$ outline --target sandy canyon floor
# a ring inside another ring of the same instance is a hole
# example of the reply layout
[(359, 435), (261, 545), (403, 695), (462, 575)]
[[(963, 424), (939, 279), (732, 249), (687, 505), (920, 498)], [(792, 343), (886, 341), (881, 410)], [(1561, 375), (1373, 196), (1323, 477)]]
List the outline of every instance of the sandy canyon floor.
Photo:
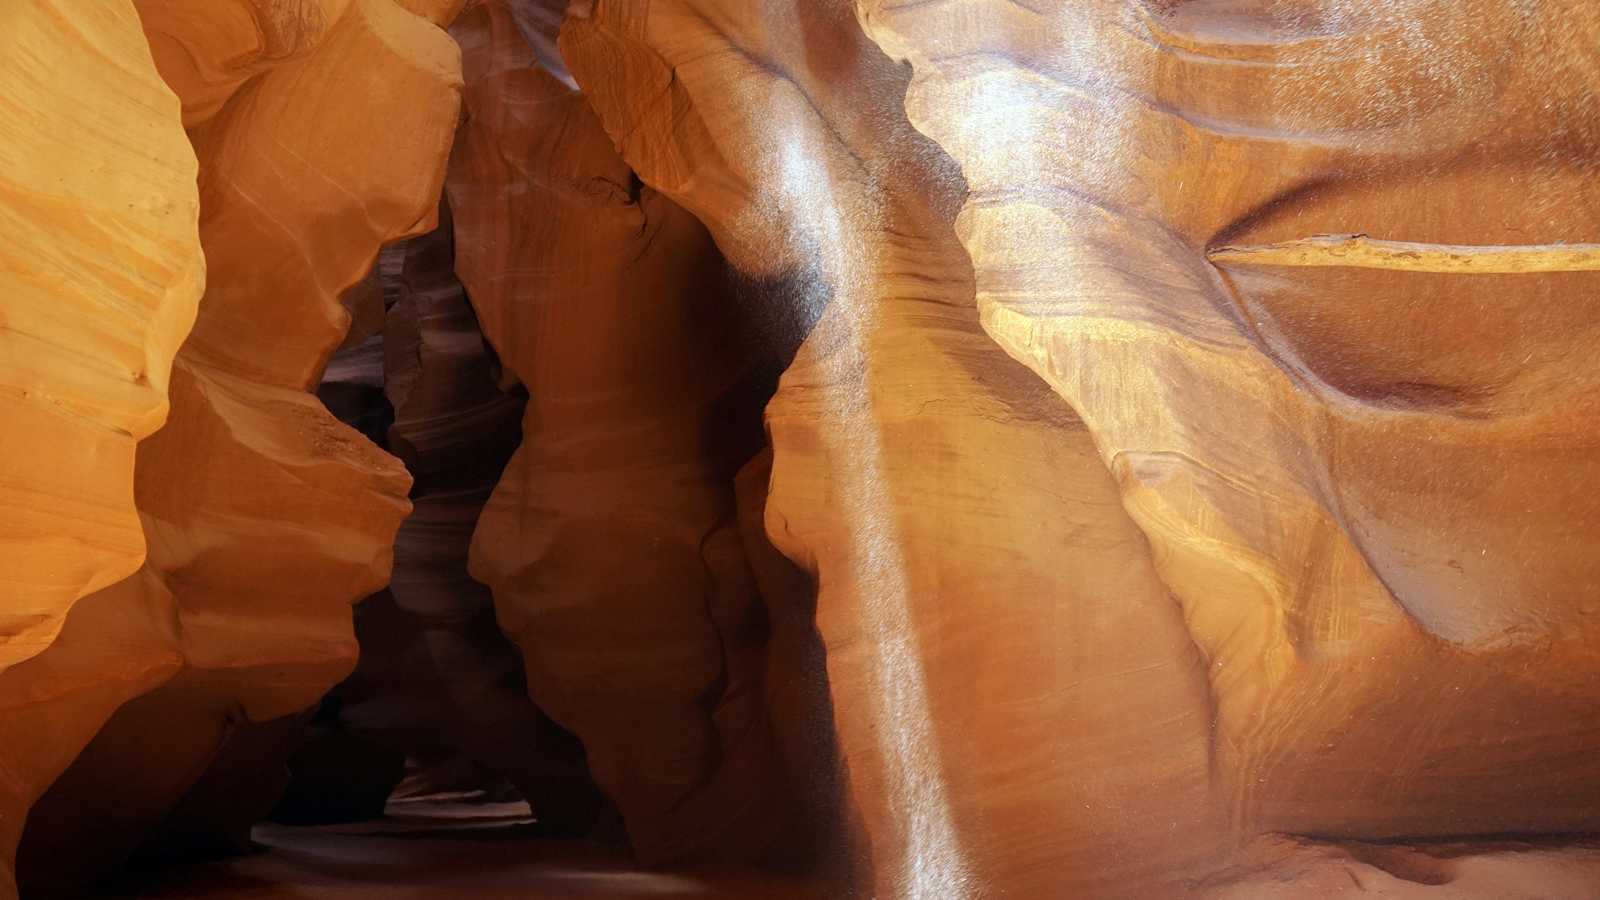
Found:
[(384, 819), (348, 825), (313, 827), (258, 826), (254, 836), (263, 851), (243, 858), (165, 870), (145, 884), (129, 883), (112, 896), (165, 900), (429, 900), (470, 897), (482, 900), (535, 900), (590, 897), (623, 900), (638, 898), (768, 898), (775, 900), (810, 900), (818, 895), (767, 876), (727, 871), (668, 875), (642, 871), (604, 847), (541, 838), (526, 803), (472, 804), (431, 801), (392, 803)]

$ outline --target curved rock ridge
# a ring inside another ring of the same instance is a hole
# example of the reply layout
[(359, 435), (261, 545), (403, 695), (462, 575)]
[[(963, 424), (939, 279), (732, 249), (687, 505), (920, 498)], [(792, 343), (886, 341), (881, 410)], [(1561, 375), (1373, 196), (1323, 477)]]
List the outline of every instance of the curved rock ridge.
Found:
[[(362, 651), (354, 674), (330, 693), (329, 728), (342, 733), (306, 750), (296, 767), (317, 778), (324, 765), (351, 764), (327, 755), (359, 752), (401, 754), (427, 772), (459, 772), (478, 781), (456, 787), (492, 789), (509, 781), (532, 803), (542, 828), (551, 833), (591, 833), (600, 819), (601, 797), (586, 772), (581, 746), (529, 701), (520, 651), (497, 629), (492, 594), (467, 574), (469, 544), (481, 511), (521, 438), (523, 393), (500, 389), (501, 370), (454, 272), (453, 230), (445, 207), (440, 229), (388, 249), (369, 281), (345, 296), (357, 322), (368, 322), (365, 340), (354, 331), (327, 371), (319, 393), (341, 419), (357, 426), (404, 462), (414, 478), (413, 510), (396, 535), (394, 575), (389, 588), (365, 600), (357, 607), (356, 632)], [(281, 814), (306, 820), (320, 814), (347, 815), (361, 804), (332, 802), (339, 788), (336, 768), (333, 783), (312, 786)], [(373, 787), (357, 781), (351, 785), (369, 794)]]
[(166, 420), (171, 363), (192, 323), (204, 281), (195, 156), (180, 127), (178, 102), (157, 73), (132, 3), (116, 0), (87, 7), (48, 0), (18, 0), (0, 16), (0, 222), (7, 237), (0, 253), (0, 501), (0, 897), (16, 897), (12, 861), (28, 809), (121, 702), (169, 678), (178, 663), (171, 596), (152, 578), (135, 574), (147, 550), (134, 505), (135, 446)]
[(192, 323), (206, 273), (197, 232), (196, 160), (177, 123), (177, 102), (158, 76), (131, 3), (115, 0), (84, 11), (58, 0), (21, 0), (8, 6), (0, 40), (0, 133), (4, 133), (5, 161), (0, 177), (0, 218), (8, 238), (0, 255), (0, 289), (7, 298), (0, 321), (0, 456), (5, 472), (0, 495), (0, 671), (44, 651), (55, 638), (75, 600), (134, 574), (146, 549), (132, 500), (135, 445), (164, 423), (171, 362)]
[(297, 773), (282, 820), (374, 817), (409, 767), (414, 785), (519, 789), (547, 834), (626, 839), (645, 866), (783, 868), (820, 896), (897, 898), (1600, 897), (1600, 461), (1600, 307), (1600, 8), (1583, 0), (285, 0), (10, 0), (0, 19), (0, 337), (0, 846), (0, 900), (77, 896), (124, 864), (237, 853)]
[(754, 300), (787, 309), (797, 322), (817, 321), (766, 412), (774, 455), (765, 526), (779, 547), (821, 583), (815, 603), (855, 826), (853, 881), (862, 896), (950, 898), (1001, 889), (1019, 896), (1161, 896), (1211, 860), (1223, 835), (1209, 780), (1209, 726), (1203, 665), (1085, 429), (1033, 374), (1008, 358), (980, 328), (971, 274), (951, 226), (965, 188), (950, 161), (911, 128), (903, 109), (906, 75), (867, 41), (848, 3), (752, 4), (706, 0), (658, 0), (650, 4), (599, 2), (569, 18), (561, 43), (569, 65), (638, 176), (701, 216), (732, 263), (751, 274), (789, 273), (788, 288)]
[(193, 127), (213, 118), (240, 87), (255, 76), (311, 53), (345, 12), (353, 0), (134, 0), (154, 58), (164, 80), (182, 98), (184, 126)]
[[(267, 795), (245, 802), (257, 776), (241, 770), (231, 779), (206, 774), (214, 759), (227, 770), (264, 752), (271, 723), (310, 707), (355, 664), (349, 605), (388, 582), (395, 531), (408, 511), (409, 478), (402, 465), (336, 419), (308, 392), (350, 322), (337, 298), (370, 268), (381, 244), (431, 229), (459, 104), (459, 53), (444, 31), (387, 0), (352, 0), (286, 52), (221, 99), (220, 109), (190, 133), (200, 160), (201, 235), (211, 276), (199, 317), (173, 368), (169, 425), (140, 447), (135, 495), (151, 550), (145, 569), (174, 596), (181, 668), (169, 682), (122, 707), (35, 807), (22, 841), (20, 876), (43, 891), (103, 873), (146, 840), (157, 853), (169, 839), (196, 840), (232, 814), (239, 834), (272, 803)], [(185, 52), (196, 61), (250, 41), (259, 21), (232, 15), (243, 5), (146, 1), (141, 10), (158, 22), (157, 8), (179, 18), (203, 15)], [(205, 797), (229, 795), (230, 783), (238, 808), (217, 812)], [(120, 797), (115, 811), (98, 810), (109, 792)]]
[(457, 270), (499, 359), (529, 390), (521, 444), (478, 522), (471, 553), (471, 574), (493, 589), (500, 626), (522, 649), (531, 699), (582, 741), (590, 770), (621, 811), (633, 850), (647, 862), (764, 858), (799, 853), (808, 823), (781, 771), (763, 691), (768, 621), (738, 528), (734, 475), (761, 448), (760, 407), (767, 392), (757, 347), (742, 337), (731, 275), (702, 225), (663, 194), (644, 187), (620, 158), (585, 96), (541, 63), (508, 3), (485, 2), (468, 11), (453, 29), (465, 55), (467, 117), (453, 160), (447, 189), (456, 224)]
[[(397, 535), (395, 576), (389, 592), (425, 664), (418, 669), (436, 679), (422, 690), (441, 709), (443, 726), (411, 747), (433, 743), (435, 765), (459, 754), (484, 773), (510, 781), (532, 805), (542, 827), (551, 833), (591, 834), (598, 825), (603, 801), (585, 767), (582, 747), (529, 700), (521, 652), (498, 628), (492, 592), (468, 575), (469, 548), (483, 508), (519, 444), (526, 397), (500, 387), (508, 378), (486, 339), (455, 271), (454, 232), (447, 218), (445, 227), (408, 245), (399, 298), (389, 312), (385, 330), (385, 391), (396, 412), (388, 444), (415, 475), (414, 510)], [(430, 754), (412, 751), (411, 757), (428, 763)]]
[[(13, 862), (32, 805), (68, 767), (122, 704), (167, 682), (181, 667), (176, 606), (171, 594), (152, 573), (144, 571), (78, 602), (50, 649), (0, 674), (0, 756), (3, 760), (4, 783), (0, 787), (0, 898), (17, 899)], [(99, 811), (93, 806), (76, 811), (92, 819)]]
[(906, 104), (912, 120), (960, 163), (971, 190), (956, 227), (973, 261), (985, 330), (1081, 414), (1203, 657), (1215, 723), (1213, 766), (1234, 833), (1286, 832), (1366, 839), (1593, 830), (1600, 776), (1595, 585), (1600, 582), (1600, 502), (1579, 486), (1596, 482), (1596, 367), (1586, 361), (1600, 328), (1592, 250), (1600, 225), (1591, 187), (1600, 156), (1599, 10), (1579, 2), (1253, 2), (903, 4), (859, 2), (866, 31), (916, 73)]

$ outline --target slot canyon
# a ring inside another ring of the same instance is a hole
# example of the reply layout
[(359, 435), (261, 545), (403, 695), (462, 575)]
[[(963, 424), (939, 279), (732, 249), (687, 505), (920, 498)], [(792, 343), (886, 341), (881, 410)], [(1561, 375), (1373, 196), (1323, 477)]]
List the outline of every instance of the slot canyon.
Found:
[(1592, 0), (0, 0), (0, 703), (0, 900), (381, 900), (701, 897), (749, 900), (1318, 900), (1600, 900), (1600, 4)]

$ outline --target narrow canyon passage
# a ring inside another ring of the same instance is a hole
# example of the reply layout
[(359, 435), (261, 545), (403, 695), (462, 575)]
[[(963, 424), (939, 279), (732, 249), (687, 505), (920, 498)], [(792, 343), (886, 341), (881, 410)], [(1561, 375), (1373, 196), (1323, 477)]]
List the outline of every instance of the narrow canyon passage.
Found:
[(1568, 0), (0, 0), (0, 523), (0, 900), (80, 898), (993, 898), (1600, 900), (1600, 5)]

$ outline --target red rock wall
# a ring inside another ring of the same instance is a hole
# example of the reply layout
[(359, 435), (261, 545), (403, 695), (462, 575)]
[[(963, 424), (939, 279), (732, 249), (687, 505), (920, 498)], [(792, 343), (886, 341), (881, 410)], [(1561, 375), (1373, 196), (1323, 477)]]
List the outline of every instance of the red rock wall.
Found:
[(1205, 663), (1217, 801), (1240, 837), (1270, 830), (1365, 839), (1592, 829), (1595, 819), (1596, 693), (1581, 686), (1599, 663), (1590, 608), (1600, 507), (1569, 489), (1593, 476), (1591, 367), (1571, 365), (1598, 321), (1575, 299), (1595, 289), (1594, 251), (1561, 246), (1594, 240), (1597, 207), (1585, 197), (1600, 150), (1594, 45), (1600, 18), (1582, 3), (1269, 3), (860, 5), (868, 32), (916, 72), (906, 105), (914, 122), (960, 162), (971, 189), (957, 227), (973, 260), (985, 330), (1080, 413)]
[[(1372, 421), (1360, 452), (1336, 418), (1298, 426), (1264, 369), (1239, 368), (1230, 307), (1203, 258), (1206, 232), (1234, 242), (1345, 166), (1366, 176), (1407, 144), (1434, 152), (1440, 128), (1479, 133), (1444, 114), (1407, 136), (1393, 130), (1421, 94), (1340, 99), (1303, 71), (1267, 86), (1235, 57), (1276, 53), (1230, 33), (1267, 15), (1238, 4), (1195, 4), (1172, 15), (1071, 6), (998, 11), (977, 28), (962, 4), (861, 9), (867, 33), (926, 73), (905, 100), (912, 119), (962, 161), (978, 192), (956, 224), (977, 262), (983, 329), (956, 359), (1007, 411), (991, 414), (956, 382), (931, 387), (932, 350), (893, 344), (936, 318), (924, 305), (899, 324), (890, 316), (896, 294), (964, 297), (948, 246), (917, 256), (949, 228), (937, 197), (961, 197), (937, 154), (894, 139), (899, 73), (871, 76), (874, 55), (856, 42), (848, 8), (599, 2), (576, 9), (562, 47), (632, 166), (704, 219), (735, 264), (754, 269), (811, 266), (829, 310), (767, 412), (777, 458), (768, 527), (788, 554), (818, 573), (835, 708), (881, 894), (949, 897), (982, 890), (1105, 895), (1176, 891), (1251, 833), (1283, 827), (1380, 838), (1463, 825), (1559, 830), (1588, 820), (1586, 748), (1592, 698), (1553, 673), (1585, 668), (1591, 643), (1570, 605), (1433, 612), (1435, 629), (1508, 622), (1524, 647), (1492, 639), (1473, 655), (1359, 601), (1366, 556), (1328, 544), (1262, 455), (1278, 454), (1320, 505), (1333, 484), (1362, 499), (1332, 506), (1364, 533), (1386, 521), (1391, 561), (1415, 554), (1428, 527), (1401, 511), (1444, 489), (1437, 522), (1479, 537), (1499, 506), (1453, 479), (1377, 485), (1356, 471), (1401, 420)], [(1331, 9), (1327, 41), (1281, 51), (1350, 67), (1359, 43), (1387, 33), (1403, 51), (1367, 62), (1359, 84), (1399, 92), (1381, 78), (1421, 70), (1427, 46), (1450, 52), (1464, 73), (1518, 68), (1513, 49), (1577, 61), (1590, 25), (1551, 3), (1541, 25), (1485, 6), (1515, 39), (1477, 48), (1439, 23), (1383, 31), (1384, 15), (1346, 23)], [(1584, 228), (1564, 164), (1586, 172), (1590, 131), (1580, 89), (1593, 74), (1561, 61), (1562, 79), (1508, 89), (1501, 106), (1563, 109), (1563, 123), (1541, 131), (1512, 112), (1499, 127), (1546, 148), (1541, 162), (1495, 175), (1531, 195), (1540, 214)], [(1317, 316), (1309, 299), (1278, 301), (1310, 341), (1357, 346), (1412, 321), (1407, 350), (1426, 357), (1439, 314), (1389, 314), (1376, 282)], [(1589, 505), (1537, 506), (1542, 558), (1518, 591), (1582, 584)], [(1266, 88), (1334, 127), (1367, 130), (1368, 157), (1260, 134)], [(1553, 246), (1501, 254), (1534, 297), (1561, 296), (1587, 275), (1539, 275), (1555, 263), (1524, 259)], [(1035, 418), (1059, 425), (1041, 440), (1037, 474), (1015, 460), (1026, 440), (983, 438)], [(1491, 453), (1477, 458), (1514, 479), (1492, 496), (1523, 494), (1553, 469)], [(1070, 400), (1082, 424), (1025, 373), (1007, 381), (985, 333)], [(1582, 445), (1560, 406), (1522, 439)], [(1458, 407), (1449, 417), (1415, 419), (1418, 429), (1460, 422), (1462, 447), (1493, 436)], [(1024, 516), (1023, 485), (1056, 484), (1076, 470), (1046, 507)], [(1528, 301), (1505, 327), (1522, 335), (1557, 321)], [(1383, 405), (1414, 402), (1418, 384), (1395, 375)], [(1529, 780), (1495, 779), (1533, 759), (1561, 762)], [(1395, 680), (1428, 681), (1426, 718)], [(1528, 731), (1497, 716), (1533, 706), (1544, 725)], [(894, 412), (898, 380), (928, 399)], [(1341, 308), (1367, 338), (1329, 333)], [(1419, 586), (1413, 605), (1447, 587), (1434, 570)], [(1550, 804), (1507, 811), (1530, 786)], [(1240, 186), (1265, 172), (1283, 172), (1277, 187)], [(1552, 674), (1536, 682), (1508, 675), (1536, 664)], [(1511, 574), (1504, 567), (1477, 596), (1490, 598)], [(1169, 19), (1193, 30), (1180, 40), (1160, 31)], [(1349, 461), (1315, 476), (1318, 454)], [(1231, 131), (1213, 124), (1225, 112), (1249, 123)], [(942, 443), (929, 410), (951, 416)], [(1278, 159), (1319, 160), (1296, 175)], [(1561, 265), (1582, 268), (1585, 250), (1570, 250)], [(972, 468), (935, 476), (970, 452)], [(1091, 519), (1061, 520), (1064, 500)], [(1061, 461), (1077, 430), (1076, 463)], [(1468, 786), (1492, 778), (1506, 794)]]
[[(1202, 665), (1081, 423), (982, 332), (971, 298), (971, 277), (950, 225), (963, 188), (956, 173), (910, 126), (901, 110), (905, 77), (867, 42), (846, 6), (827, 3), (790, 10), (710, 3), (597, 4), (591, 17), (569, 21), (562, 46), (640, 174), (703, 215), (736, 265), (804, 271), (812, 279), (799, 297), (772, 299), (827, 307), (766, 412), (775, 455), (766, 523), (778, 546), (821, 581), (817, 610), (851, 797), (865, 825), (859, 888), (887, 896), (958, 896), (995, 884), (1031, 897), (1062, 890), (1100, 896), (1151, 890), (1207, 855), (1220, 819), (1210, 804)], [(675, 94), (670, 113), (649, 98), (666, 83)], [(1152, 845), (1151, 829), (1167, 834), (1178, 824), (1180, 837)], [(652, 73), (630, 81), (607, 76), (617, 70)]]
[(491, 2), (468, 11), (454, 29), (465, 56), (467, 119), (453, 159), (448, 194), (456, 217), (457, 269), (499, 358), (529, 389), (521, 446), (483, 512), (472, 547), (472, 574), (493, 589), (501, 626), (522, 648), (533, 701), (583, 741), (590, 769), (621, 810), (634, 849), (647, 861), (761, 857), (794, 851), (798, 817), (789, 815), (761, 691), (766, 615), (737, 528), (733, 476), (760, 447), (758, 360), (738, 337), (729, 273), (701, 224), (661, 193), (644, 188), (616, 152), (584, 96), (541, 63), (506, 3)]
[[(1600, 217), (1588, 191), (1600, 163), (1600, 16), (1580, 0), (1176, 0), (894, 3), (865, 0), (140, 0), (67, 15), (47, 0), (24, 0), (0, 32), (0, 122), (22, 162), (0, 173), (0, 214), (23, 225), (0, 255), (0, 282), (12, 289), (0, 337), (0, 513), (8, 602), (0, 612), (0, 847), (22, 841), (22, 878), (42, 887), (103, 872), (129, 853), (228, 846), (265, 807), (307, 709), (355, 663), (348, 604), (365, 595), (361, 670), (337, 692), (343, 725), (417, 757), (463, 755), (516, 781), (543, 815), (581, 832), (597, 822), (569, 730), (645, 863), (791, 862), (831, 897), (1596, 896), (1596, 854), (1569, 836), (1597, 827), (1596, 535), (1592, 342)], [(354, 293), (383, 243), (431, 230), (464, 79), (464, 114), (447, 176), (456, 236), (415, 243)], [(330, 401), (405, 464), (339, 423), (308, 393), (343, 343)], [(177, 352), (199, 285), (194, 208), (211, 278), (190, 340)], [(56, 55), (87, 101), (68, 104), (36, 60)], [(181, 121), (200, 160), (198, 196), (178, 132)]]

